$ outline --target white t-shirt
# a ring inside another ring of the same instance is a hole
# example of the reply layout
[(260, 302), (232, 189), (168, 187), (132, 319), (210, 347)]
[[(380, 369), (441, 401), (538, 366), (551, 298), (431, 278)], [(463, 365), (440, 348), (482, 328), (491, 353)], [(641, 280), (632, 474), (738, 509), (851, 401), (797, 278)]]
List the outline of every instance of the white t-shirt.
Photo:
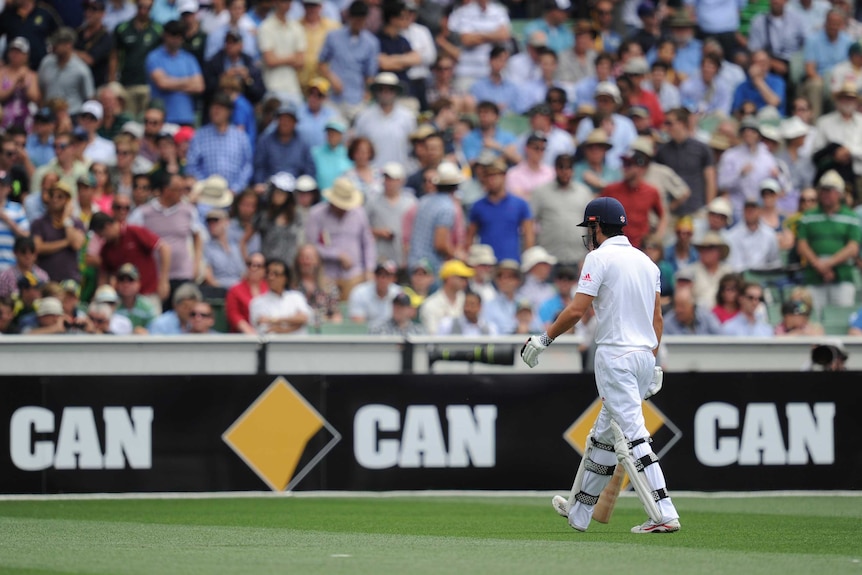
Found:
[[(475, 2), (460, 7), (453, 11), (449, 19), (449, 29), (459, 34), (472, 33), (488, 33), (493, 32), (502, 26), (511, 27), (511, 23), (506, 8), (494, 2), (489, 2), (484, 12)], [(482, 78), (488, 76), (490, 72), (489, 58), (492, 48), (492, 43), (483, 43), (471, 48), (462, 48), (461, 55), (456, 65), (455, 74), (458, 77)]]
[[(270, 291), (253, 298), (250, 304), (250, 317), (251, 323), (259, 333), (268, 333), (268, 326), (259, 325), (260, 318), (286, 318), (299, 313), (304, 313), (310, 318), (313, 313), (305, 298), (299, 291), (288, 290), (279, 295)], [(303, 326), (302, 328), (291, 333), (300, 334), (307, 334), (307, 327)]]
[(639, 349), (653, 350), (658, 344), (653, 325), (656, 293), (661, 293), (660, 270), (646, 254), (633, 247), (625, 236), (616, 236), (605, 240), (599, 248), (588, 253), (584, 259), (577, 291), (594, 297), (593, 306), (597, 322), (595, 341), (597, 345), (608, 345)]
[[(305, 52), (307, 47), (305, 31), (298, 22), (290, 20), (283, 22), (273, 14), (263, 21), (258, 29), (258, 46), (261, 56), (264, 52), (273, 51), (277, 57), (284, 57), (300, 52)], [(262, 63), (264, 85), (268, 91), (280, 94), (288, 94), (298, 96), (302, 95), (296, 69), (289, 66), (278, 66), (271, 69)]]

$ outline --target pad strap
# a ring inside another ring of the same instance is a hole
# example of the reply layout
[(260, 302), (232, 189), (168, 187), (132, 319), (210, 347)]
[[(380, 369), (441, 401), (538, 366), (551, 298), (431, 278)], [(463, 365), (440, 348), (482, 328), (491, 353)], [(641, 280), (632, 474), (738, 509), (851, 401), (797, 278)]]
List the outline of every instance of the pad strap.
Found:
[(576, 501), (583, 503), (583, 504), (592, 506), (596, 505), (599, 499), (599, 495), (591, 495), (581, 491), (575, 496)]
[(631, 449), (638, 445), (645, 443), (652, 443), (653, 441), (651, 437), (646, 437), (638, 439), (637, 439), (627, 443), (629, 449)]
[(598, 449), (611, 452), (615, 452), (614, 446), (610, 444), (601, 443), (594, 439), (595, 438), (590, 437), (593, 446)]
[(638, 472), (642, 472), (648, 466), (658, 462), (658, 458), (652, 451), (642, 457), (635, 460), (635, 466)]
[(585, 462), (585, 469), (599, 475), (603, 475), (608, 476), (613, 475), (616, 465), (611, 465), (611, 466), (599, 464), (588, 458)]
[(660, 488), (660, 489), (653, 491), (652, 494), (654, 501), (658, 501), (662, 499), (668, 498), (669, 496), (664, 488)]

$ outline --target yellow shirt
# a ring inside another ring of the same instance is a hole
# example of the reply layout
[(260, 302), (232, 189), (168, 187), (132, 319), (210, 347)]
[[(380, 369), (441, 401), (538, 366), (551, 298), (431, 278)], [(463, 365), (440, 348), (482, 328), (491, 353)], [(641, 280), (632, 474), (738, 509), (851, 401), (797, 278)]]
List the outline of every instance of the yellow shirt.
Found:
[(321, 18), (320, 23), (312, 27), (302, 20), (301, 24), (305, 32), (306, 44), (304, 67), (300, 70), (299, 77), (300, 84), (304, 93), (311, 79), (318, 75), (318, 58), (327, 34), (332, 31), (341, 28), (341, 23), (325, 18)]

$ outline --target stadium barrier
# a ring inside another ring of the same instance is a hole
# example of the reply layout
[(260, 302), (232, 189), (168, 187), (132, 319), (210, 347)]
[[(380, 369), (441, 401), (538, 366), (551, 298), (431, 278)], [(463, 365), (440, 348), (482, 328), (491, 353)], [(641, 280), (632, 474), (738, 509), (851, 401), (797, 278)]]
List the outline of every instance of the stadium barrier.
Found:
[[(8, 375), (0, 378), (0, 493), (201, 492), (223, 491), (463, 489), (547, 490), (569, 488), (586, 435), (600, 407), (590, 374), (283, 374), (221, 375), (210, 372), (197, 375)], [(794, 372), (774, 373), (699, 373), (695, 381), (686, 374), (667, 373), (663, 392), (645, 404), (645, 418), (672, 490), (859, 490), (862, 465), (855, 442), (862, 432), (862, 420), (857, 416), (858, 373)]]

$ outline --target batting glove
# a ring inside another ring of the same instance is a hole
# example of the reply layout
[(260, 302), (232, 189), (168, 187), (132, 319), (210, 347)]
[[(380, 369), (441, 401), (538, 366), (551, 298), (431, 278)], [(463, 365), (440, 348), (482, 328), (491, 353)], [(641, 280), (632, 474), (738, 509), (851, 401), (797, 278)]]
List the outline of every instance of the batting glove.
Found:
[(538, 363), (539, 355), (554, 341), (545, 334), (531, 336), (525, 343), (521, 350), (520, 354), (523, 361), (531, 368), (535, 367)]
[(646, 394), (644, 399), (648, 399), (653, 396), (657, 394), (662, 388), (663, 382), (663, 369), (659, 366), (655, 366), (654, 371), (654, 377), (652, 382), (649, 386)]

